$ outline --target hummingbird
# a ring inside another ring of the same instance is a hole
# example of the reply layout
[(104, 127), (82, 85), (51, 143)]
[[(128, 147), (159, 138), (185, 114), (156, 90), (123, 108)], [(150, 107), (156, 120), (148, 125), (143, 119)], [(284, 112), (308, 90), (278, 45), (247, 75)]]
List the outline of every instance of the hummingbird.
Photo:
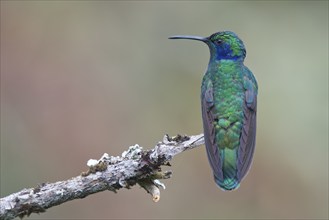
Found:
[(246, 56), (246, 50), (243, 42), (234, 32), (228, 31), (220, 31), (207, 37), (180, 35), (169, 37), (169, 39), (187, 39), (201, 41), (208, 45), (210, 52), (210, 58), (206, 73), (203, 76), (201, 88), (201, 104), (204, 136), (207, 155), (211, 167), (213, 172), (215, 182), (223, 191), (234, 190), (239, 187), (242, 180), (248, 172), (251, 165), (255, 146), (257, 101), (258, 86), (255, 76), (243, 63)]

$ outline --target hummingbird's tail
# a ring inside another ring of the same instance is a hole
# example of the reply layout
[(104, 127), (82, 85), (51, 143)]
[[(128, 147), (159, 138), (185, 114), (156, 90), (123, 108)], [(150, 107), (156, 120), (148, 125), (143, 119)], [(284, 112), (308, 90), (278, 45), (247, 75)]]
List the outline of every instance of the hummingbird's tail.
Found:
[(237, 169), (236, 165), (237, 157), (237, 149), (231, 149), (225, 148), (220, 151), (221, 157), (223, 160), (223, 165), (222, 169), (223, 173), (223, 177), (221, 178), (214, 173), (214, 175), (215, 181), (218, 186), (224, 190), (233, 190), (238, 188), (240, 182), (237, 176)]
[(222, 190), (227, 191), (233, 190), (237, 189), (240, 185), (240, 184), (236, 178), (226, 178), (223, 180), (221, 180), (214, 175), (214, 178), (216, 183)]

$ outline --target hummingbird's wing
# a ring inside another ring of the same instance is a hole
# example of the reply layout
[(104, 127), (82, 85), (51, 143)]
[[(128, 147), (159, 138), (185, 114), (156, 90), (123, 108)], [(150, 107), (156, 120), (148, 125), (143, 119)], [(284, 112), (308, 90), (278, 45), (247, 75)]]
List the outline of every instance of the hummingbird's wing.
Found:
[(218, 147), (215, 141), (215, 128), (213, 124), (215, 119), (214, 106), (213, 91), (213, 87), (211, 81), (206, 79), (203, 83), (203, 86), (201, 96), (202, 113), (204, 132), (204, 136), (206, 148), (207, 153), (209, 161), (213, 171), (214, 175), (221, 179), (223, 178), (222, 164), (220, 156), (218, 151)]
[(238, 152), (238, 161), (237, 165), (238, 169), (237, 176), (240, 181), (247, 173), (250, 167), (252, 160), (255, 146), (256, 128), (256, 122), (257, 100), (257, 84), (256, 80), (250, 71), (247, 69), (244, 80), (245, 96), (245, 100), (243, 106), (243, 111), (244, 117), (242, 130), (240, 138), (240, 144)]

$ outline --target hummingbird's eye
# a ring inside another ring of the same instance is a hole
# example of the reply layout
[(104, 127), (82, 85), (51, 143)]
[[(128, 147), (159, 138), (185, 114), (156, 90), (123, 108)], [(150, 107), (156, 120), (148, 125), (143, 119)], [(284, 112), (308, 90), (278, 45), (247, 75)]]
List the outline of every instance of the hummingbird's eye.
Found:
[(223, 41), (220, 39), (219, 39), (214, 42), (218, 45), (222, 43)]

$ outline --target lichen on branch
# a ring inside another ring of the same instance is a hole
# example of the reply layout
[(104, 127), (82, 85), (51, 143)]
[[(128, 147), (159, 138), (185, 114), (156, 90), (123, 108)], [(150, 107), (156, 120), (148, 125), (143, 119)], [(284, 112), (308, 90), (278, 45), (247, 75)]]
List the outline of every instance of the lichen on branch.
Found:
[(166, 179), (171, 177), (172, 171), (162, 171), (161, 166), (170, 166), (169, 161), (176, 155), (186, 150), (192, 149), (204, 144), (203, 134), (193, 136), (179, 135), (172, 137), (165, 135), (163, 139), (153, 149), (145, 150), (137, 144), (129, 147), (128, 150), (124, 151), (121, 156), (110, 156), (106, 153), (98, 160), (92, 159), (88, 160), (87, 165), (89, 169), (80, 175), (67, 180), (50, 183), (42, 183), (33, 188), (25, 189), (7, 196), (0, 199), (0, 219), (8, 220), (17, 217), (23, 218), (24, 216), (28, 216), (32, 213), (39, 213), (44, 212), (49, 208), (74, 199), (81, 199), (89, 195), (99, 192), (107, 190), (115, 192), (122, 188), (130, 188), (136, 184), (138, 184), (148, 192), (152, 197), (154, 202), (158, 202), (160, 198), (160, 188), (165, 189), (165, 185), (159, 179)]

